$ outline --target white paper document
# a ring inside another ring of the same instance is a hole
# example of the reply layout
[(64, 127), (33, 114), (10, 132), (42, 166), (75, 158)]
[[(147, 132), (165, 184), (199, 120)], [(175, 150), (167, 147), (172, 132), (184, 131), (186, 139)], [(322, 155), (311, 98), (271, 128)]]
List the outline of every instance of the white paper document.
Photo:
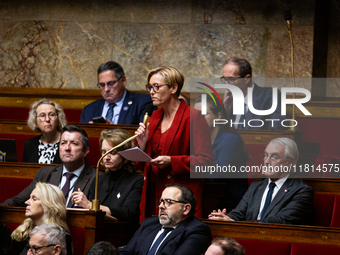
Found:
[(152, 158), (149, 156), (143, 151), (138, 147), (136, 147), (121, 151), (117, 152), (123, 157), (131, 161), (146, 162), (150, 161)]

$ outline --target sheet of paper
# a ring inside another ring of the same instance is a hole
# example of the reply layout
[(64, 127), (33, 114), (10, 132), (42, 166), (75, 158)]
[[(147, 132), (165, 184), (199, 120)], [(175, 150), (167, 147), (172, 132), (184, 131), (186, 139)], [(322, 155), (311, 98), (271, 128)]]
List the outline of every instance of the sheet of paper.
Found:
[(143, 151), (138, 147), (136, 147), (121, 151), (117, 152), (123, 157), (131, 161), (146, 162), (150, 161), (152, 158), (149, 156)]

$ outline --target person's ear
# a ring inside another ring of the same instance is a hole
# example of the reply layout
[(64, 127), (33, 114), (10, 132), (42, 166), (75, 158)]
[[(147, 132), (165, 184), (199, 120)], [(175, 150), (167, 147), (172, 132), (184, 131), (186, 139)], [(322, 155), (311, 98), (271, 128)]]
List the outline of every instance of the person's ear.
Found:
[(184, 204), (183, 209), (183, 215), (188, 215), (191, 209), (191, 205), (189, 204)]
[(176, 83), (172, 85), (171, 88), (171, 94), (176, 94), (176, 93), (178, 89), (178, 84)]
[(126, 87), (127, 81), (127, 80), (126, 76), (122, 76), (121, 81), (122, 82), (124, 87)]
[(62, 250), (61, 245), (56, 245), (54, 248), (54, 253), (52, 254), (60, 255)]
[(217, 117), (217, 119), (221, 119), (222, 115), (221, 112), (218, 112)]
[(244, 78), (245, 85), (246, 83), (249, 87), (250, 84), (248, 83), (251, 83), (251, 79), (252, 81), (251, 76), (250, 74), (247, 74)]
[(85, 149), (84, 158), (88, 155), (88, 154), (90, 151), (90, 147), (88, 147)]

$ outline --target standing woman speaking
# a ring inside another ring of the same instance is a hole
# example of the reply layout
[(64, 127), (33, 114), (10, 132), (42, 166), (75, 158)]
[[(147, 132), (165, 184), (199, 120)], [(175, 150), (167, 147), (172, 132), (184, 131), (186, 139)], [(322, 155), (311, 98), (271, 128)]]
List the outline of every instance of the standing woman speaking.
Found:
[(170, 66), (161, 66), (150, 71), (147, 76), (147, 83), (146, 88), (150, 93), (154, 106), (161, 108), (154, 112), (149, 121), (147, 126), (141, 123), (136, 133), (139, 147), (151, 156), (152, 160), (146, 163), (138, 163), (139, 168), (144, 170), (144, 175), (146, 179), (143, 189), (141, 208), (141, 219), (156, 214), (156, 200), (161, 199), (161, 194), (167, 183), (179, 183), (188, 187), (193, 191), (197, 199), (197, 207), (196, 216), (201, 218), (202, 204), (202, 179), (190, 179), (190, 170), (194, 169), (195, 165), (213, 165), (212, 147), (209, 132), (209, 128), (205, 119), (200, 112), (189, 106), (183, 101), (178, 99), (184, 83), (184, 77), (178, 69)]

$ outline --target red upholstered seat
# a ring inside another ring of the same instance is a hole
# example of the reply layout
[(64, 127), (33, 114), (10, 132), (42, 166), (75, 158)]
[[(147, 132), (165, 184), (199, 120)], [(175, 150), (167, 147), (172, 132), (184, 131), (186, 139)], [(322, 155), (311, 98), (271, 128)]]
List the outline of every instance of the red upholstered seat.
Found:
[(333, 194), (329, 194), (315, 193), (314, 196), (313, 207), (314, 205), (315, 216), (314, 225), (319, 226), (330, 227), (332, 218), (334, 203), (335, 195)]
[(7, 199), (15, 196), (18, 194), (31, 183), (33, 179), (19, 178), (4, 177), (0, 177), (0, 203), (4, 202)]
[(307, 254), (310, 255), (320, 255), (324, 254), (331, 255), (336, 255), (340, 254), (340, 246), (320, 245), (313, 244), (293, 243), (291, 249), (291, 255), (303, 255)]
[(74, 251), (74, 254), (76, 255), (80, 254), (78, 255), (84, 254), (85, 240), (85, 228), (77, 227), (70, 227), (70, 229)]
[(247, 255), (274, 255), (272, 254), (279, 255), (290, 255), (291, 249), (292, 244), (288, 242), (280, 242), (270, 241), (256, 240), (240, 239), (236, 239), (243, 247)]
[[(340, 157), (337, 157), (333, 155), (326, 155), (323, 159), (323, 163), (327, 168), (328, 171), (327, 172), (323, 172), (323, 177), (330, 178), (339, 178), (340, 176), (340, 170), (339, 172), (340, 165)], [(338, 170), (335, 169), (335, 165), (337, 165), (338, 169)], [(338, 172), (336, 172), (337, 170)]]
[(101, 155), (101, 154), (99, 146), (99, 138), (89, 137), (89, 143), (90, 151), (88, 155), (87, 156), (87, 164), (89, 164), (91, 166), (96, 166), (99, 159), (100, 159)]
[(335, 195), (334, 204), (333, 212), (332, 216), (331, 225), (330, 225), (331, 227), (340, 228), (340, 195)]
[(7, 225), (10, 229), (11, 234), (20, 224), (10, 223), (5, 223), (3, 224)]

